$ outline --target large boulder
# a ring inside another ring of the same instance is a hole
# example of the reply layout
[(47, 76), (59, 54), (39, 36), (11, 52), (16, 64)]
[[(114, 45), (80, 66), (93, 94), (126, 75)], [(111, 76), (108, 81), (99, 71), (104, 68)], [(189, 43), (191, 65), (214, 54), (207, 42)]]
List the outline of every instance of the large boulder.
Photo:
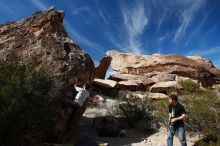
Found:
[(133, 80), (128, 80), (126, 81), (122, 81), (118, 82), (118, 89), (123, 90), (135, 91), (139, 90), (143, 90), (144, 88), (139, 85), (138, 82), (139, 81)]
[(60, 91), (59, 94), (52, 93), (50, 101), (52, 106), (60, 116), (55, 123), (55, 128), (51, 131), (55, 131), (54, 135), (56, 135), (58, 141), (62, 141), (69, 133), (70, 129), (67, 127), (76, 127), (79, 119), (84, 111), (86, 107), (86, 102), (80, 110), (76, 111), (74, 109), (68, 110), (68, 114), (63, 114), (64, 108), (63, 110), (62, 101), (67, 98), (74, 99), (76, 92), (73, 87), (76, 82), (83, 84), (91, 84), (93, 81), (95, 70), (94, 64), (92, 60), (89, 55), (78, 46), (74, 41), (69, 38), (67, 33), (63, 25), (64, 13), (63, 11), (58, 11), (53, 8), (51, 8), (45, 11), (40, 11), (35, 13), (31, 16), (27, 18), (17, 22), (11, 22), (3, 24), (0, 24), (0, 59), (7, 61), (14, 60), (14, 59), (18, 60), (22, 63), (34, 63), (36, 69), (43, 69), (47, 71), (47, 73), (51, 75), (53, 82), (59, 84), (58, 90)]
[(155, 72), (161, 72), (169, 74), (174, 74), (185, 77), (188, 77), (192, 79), (200, 81), (203, 86), (208, 86), (213, 84), (217, 81), (216, 80), (215, 78), (216, 74), (220, 74), (220, 70), (216, 68), (212, 65), (206, 65), (209, 63), (203, 63), (200, 61), (195, 61), (195, 59), (191, 59), (183, 56), (173, 54), (169, 55), (162, 55), (158, 54), (148, 55), (144, 55), (140, 56), (129, 53), (122, 53), (115, 51), (110, 51), (106, 54), (111, 57), (112, 57), (111, 65), (112, 69), (116, 71), (121, 74), (129, 74), (140, 75), (144, 76), (150, 73)]
[(100, 61), (100, 62), (99, 66), (96, 67), (95, 76), (95, 78), (104, 79), (105, 79), (106, 73), (111, 63), (111, 57), (107, 56), (103, 57)]
[[(171, 74), (160, 72), (156, 72), (158, 73), (154, 73), (150, 78), (152, 80), (157, 83), (160, 82), (171, 81), (175, 81), (176, 79), (176, 75), (175, 74)], [(151, 72), (150, 74), (152, 74)]]
[(177, 91), (183, 88), (177, 81), (166, 81), (168, 82), (163, 82), (157, 83), (152, 86), (151, 85), (150, 92), (157, 93), (163, 93), (167, 94), (171, 92), (179, 92)]
[(136, 75), (128, 74), (112, 74), (114, 75), (110, 75), (109, 79), (113, 80), (118, 81), (118, 89), (124, 90), (128, 90), (132, 91), (145, 89), (145, 88), (154, 84), (154, 81), (153, 81), (149, 78), (145, 76)]
[(115, 97), (117, 96), (117, 82), (113, 80), (112, 80), (96, 79), (95, 77), (93, 84), (93, 90), (97, 92), (99, 92), (103, 94), (108, 96)]
[(97, 79), (95, 77), (94, 82), (93, 84), (97, 86), (100, 86), (108, 88), (116, 88), (117, 82), (113, 80), (111, 80)]

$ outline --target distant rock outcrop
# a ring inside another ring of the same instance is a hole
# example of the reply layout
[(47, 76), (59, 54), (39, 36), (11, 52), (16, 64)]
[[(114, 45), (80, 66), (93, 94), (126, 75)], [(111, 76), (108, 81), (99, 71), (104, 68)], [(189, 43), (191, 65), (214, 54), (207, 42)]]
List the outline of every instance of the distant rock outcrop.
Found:
[(112, 58), (111, 65), (112, 69), (116, 71), (120, 74), (126, 74), (139, 75), (143, 76), (152, 77), (152, 74), (162, 73), (167, 74), (173, 74), (173, 75), (167, 78), (172, 77), (171, 81), (172, 80), (174, 80), (172, 76), (176, 75), (190, 78), (194, 80), (198, 80), (203, 86), (209, 86), (213, 84), (215, 84), (216, 80), (215, 78), (216, 74), (220, 74), (220, 70), (214, 67), (210, 61), (197, 56), (198, 57), (186, 57), (178, 55), (162, 55), (158, 54), (148, 55), (144, 55), (140, 56), (128, 53), (122, 53), (115, 51), (108, 51), (107, 55), (111, 57)]
[[(87, 83), (90, 84), (93, 82), (95, 71), (94, 63), (88, 54), (81, 49), (76, 43), (69, 38), (67, 33), (63, 25), (64, 13), (63, 11), (58, 11), (53, 8), (51, 8), (45, 11), (40, 11), (35, 13), (31, 16), (27, 18), (17, 22), (11, 22), (3, 24), (0, 24), (0, 59), (7, 61), (11, 60), (16, 59), (23, 63), (29, 63), (33, 59), (35, 60), (37, 69), (39, 68), (44, 69), (50, 74), (54, 80), (59, 80), (66, 83), (60, 87), (61, 92), (59, 96), (54, 97), (52, 101), (52, 105), (55, 106), (61, 117), (56, 122), (57, 124), (55, 128), (56, 134), (58, 139), (61, 140), (67, 135), (69, 129), (67, 129), (68, 125), (65, 124), (70, 123), (72, 124), (68, 126), (76, 127), (78, 120), (81, 116), (86, 106), (87, 105), (83, 105), (82, 109), (78, 111), (71, 110), (66, 114), (62, 114), (64, 109), (62, 109), (61, 102), (56, 102), (61, 100), (67, 98), (73, 99), (76, 94), (73, 87), (76, 82), (83, 84)], [(75, 118), (69, 119), (70, 115)]]

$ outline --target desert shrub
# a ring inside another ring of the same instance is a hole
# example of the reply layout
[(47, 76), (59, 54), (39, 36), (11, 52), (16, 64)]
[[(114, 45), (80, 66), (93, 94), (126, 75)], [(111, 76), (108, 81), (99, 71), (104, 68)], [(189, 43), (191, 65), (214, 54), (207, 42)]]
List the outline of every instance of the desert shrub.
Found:
[(149, 100), (145, 98), (145, 99), (140, 98), (136, 96), (129, 94), (131, 95), (120, 94), (124, 96), (123, 97), (119, 97), (120, 101), (117, 105), (114, 106), (115, 110), (114, 109), (114, 114), (124, 118), (128, 125), (133, 128), (137, 123), (140, 120), (144, 119), (149, 122), (152, 120), (152, 107), (150, 104)]
[(210, 139), (217, 139), (216, 141), (220, 140), (220, 136), (219, 138), (220, 132), (220, 99), (216, 95), (211, 89), (204, 89), (206, 90), (201, 90), (190, 95), (185, 95), (182, 100), (183, 103), (185, 103), (186, 110), (188, 111), (189, 118), (187, 122), (186, 121), (188, 130), (192, 131), (193, 132), (200, 132), (206, 137), (210, 137)]
[(220, 81), (220, 74), (217, 74), (216, 76)]
[(119, 90), (116, 97), (117, 99), (122, 100), (125, 98), (126, 98), (126, 97), (128, 93), (128, 92), (123, 90)]
[(0, 144), (14, 144), (18, 145), (26, 143), (35, 143), (39, 142), (44, 141), (47, 136), (53, 119), (53, 114), (49, 108), (47, 96), (50, 89), (50, 83), (49, 79), (47, 75), (44, 71), (40, 70), (35, 70), (31, 65), (20, 64), (16, 61), (8, 62), (0, 61)]
[[(220, 132), (220, 98), (216, 96), (216, 94), (210, 89), (206, 89), (202, 90), (199, 90), (195, 92), (191, 93), (184, 94), (180, 96), (179, 97), (180, 103), (183, 104), (189, 117), (186, 121), (185, 120), (187, 130), (191, 132), (202, 133), (206, 139), (207, 139), (211, 140), (207, 142), (203, 141), (200, 141), (200, 145), (202, 142), (206, 144), (204, 145), (211, 146), (213, 142), (216, 145), (217, 142), (220, 141), (220, 136), (219, 138)], [(155, 110), (154, 115), (156, 120), (161, 123), (165, 125), (167, 125), (168, 117), (168, 101), (155, 101), (153, 104)]]
[(199, 84), (196, 83), (191, 80), (182, 80), (184, 81), (179, 81), (180, 84), (183, 88), (181, 93), (183, 94), (187, 93), (191, 93), (195, 92), (199, 90)]
[(166, 126), (168, 122), (168, 111), (169, 113), (168, 108), (168, 100), (154, 100), (156, 101), (152, 101), (152, 105), (154, 110), (153, 114), (154, 118), (154, 122), (156, 123), (160, 123)]

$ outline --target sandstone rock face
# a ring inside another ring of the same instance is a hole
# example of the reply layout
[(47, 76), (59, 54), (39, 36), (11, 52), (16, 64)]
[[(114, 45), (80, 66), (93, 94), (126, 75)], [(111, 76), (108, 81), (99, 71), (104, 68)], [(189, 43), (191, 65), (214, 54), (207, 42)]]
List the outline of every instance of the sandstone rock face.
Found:
[(122, 81), (118, 82), (118, 89), (122, 90), (126, 90), (133, 91), (141, 90), (141, 86), (139, 86), (138, 82), (135, 80), (130, 80), (126, 81)]
[(205, 60), (198, 59), (196, 60), (195, 58), (191, 59), (182, 56), (176, 55), (159, 55), (161, 54), (145, 55), (139, 56), (132, 54), (126, 53), (122, 53), (115, 51), (110, 51), (106, 54), (111, 57), (112, 57), (111, 66), (113, 70), (118, 71), (118, 73), (123, 74), (129, 74), (147, 76), (147, 74), (155, 72), (161, 72), (169, 74), (175, 74), (184, 77), (188, 77), (192, 79), (200, 81), (203, 86), (208, 86), (213, 84), (216, 82), (215, 77), (216, 74), (220, 74), (220, 70), (216, 68)]
[(157, 72), (159, 73), (156, 73), (149, 78), (151, 79), (155, 82), (157, 83), (160, 82), (171, 81), (175, 81), (176, 79), (176, 75), (175, 74), (171, 74), (163, 73)]
[[(58, 11), (53, 8), (44, 11), (36, 12), (31, 16), (27, 18), (17, 22), (11, 22), (3, 24), (0, 24), (0, 59), (7, 61), (14, 59), (18, 59), (21, 63), (28, 63), (35, 60), (36, 68), (38, 69), (40, 68), (45, 70), (51, 75), (54, 80), (65, 82), (60, 88), (62, 95), (58, 95), (52, 99), (52, 104), (57, 107), (56, 110), (61, 113), (63, 110), (60, 101), (66, 98), (73, 98), (77, 93), (72, 91), (74, 90), (73, 86), (76, 82), (81, 83), (87, 83), (91, 84), (93, 81), (95, 70), (94, 64), (92, 60), (89, 55), (85, 52), (73, 41), (69, 38), (67, 33), (62, 23), (64, 16), (64, 11)], [(86, 104), (85, 104), (80, 111), (69, 110), (71, 112), (66, 115), (61, 115), (61, 117), (57, 123), (55, 129), (58, 139), (62, 139), (63, 136), (66, 136), (68, 129), (66, 124), (69, 119), (68, 115), (72, 115), (72, 120), (68, 122), (76, 126), (79, 118), (80, 118), (85, 108)], [(76, 93), (74, 94), (70, 94), (68, 93)]]
[(112, 80), (108, 80), (98, 79), (94, 79), (94, 83), (92, 84), (96, 85), (108, 88), (115, 88), (117, 84), (117, 82)]
[(150, 89), (150, 92), (157, 93), (164, 93), (166, 94), (170, 92), (176, 92), (181, 89), (182, 89), (182, 86), (176, 81), (169, 81), (165, 82), (162, 82), (154, 84)]
[(185, 56), (188, 58), (197, 62), (201, 64), (204, 64), (210, 67), (214, 67), (214, 66), (210, 60), (202, 58), (201, 56)]
[(112, 80), (96, 79), (94, 79), (93, 86), (93, 91), (95, 91), (101, 93), (105, 95), (114, 97), (117, 96), (117, 82)]
[(148, 97), (151, 99), (167, 99), (170, 97), (166, 95), (167, 94), (159, 93), (150, 93)]
[(110, 75), (109, 79), (116, 80), (114, 81), (119, 81), (134, 80), (138, 80), (143, 81), (144, 79), (147, 83), (148, 80), (149, 83), (154, 81), (152, 81), (152, 80), (145, 76), (136, 75), (130, 74), (112, 74), (114, 75)]
[(102, 58), (100, 62), (99, 66), (96, 67), (95, 78), (104, 79), (105, 79), (106, 73), (111, 63), (111, 57), (106, 56)]
[(116, 74), (112, 75), (108, 78), (116, 81), (118, 81), (118, 89), (123, 90), (135, 91), (140, 90), (145, 90), (147, 86), (148, 87), (149, 87), (154, 84), (154, 80), (153, 82), (150, 78), (144, 76), (128, 74)]

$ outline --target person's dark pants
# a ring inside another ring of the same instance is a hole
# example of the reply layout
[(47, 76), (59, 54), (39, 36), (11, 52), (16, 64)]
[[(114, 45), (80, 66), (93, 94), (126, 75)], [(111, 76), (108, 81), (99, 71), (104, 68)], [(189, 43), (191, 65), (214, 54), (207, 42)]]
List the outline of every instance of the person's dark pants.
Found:
[(173, 146), (173, 138), (175, 134), (176, 130), (178, 132), (179, 142), (180, 140), (181, 146), (187, 146), (187, 144), (185, 134), (185, 127), (183, 126), (173, 126), (173, 130), (172, 127), (168, 127), (168, 133), (167, 142), (167, 146)]
[(66, 110), (71, 107), (75, 107), (73, 108), (78, 109), (80, 108), (80, 105), (76, 102), (74, 100), (70, 100), (66, 99), (64, 102), (64, 107)]

